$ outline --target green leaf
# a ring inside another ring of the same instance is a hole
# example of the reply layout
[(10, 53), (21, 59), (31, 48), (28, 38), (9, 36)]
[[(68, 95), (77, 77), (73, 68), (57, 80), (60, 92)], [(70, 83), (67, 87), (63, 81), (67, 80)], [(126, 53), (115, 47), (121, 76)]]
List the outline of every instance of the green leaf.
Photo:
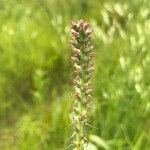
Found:
[(89, 143), (87, 147), (85, 147), (85, 150), (98, 150), (98, 149), (93, 143)]
[(105, 149), (106, 150), (111, 150), (111, 149), (108, 143), (106, 143), (108, 142), (102, 139), (102, 138), (95, 135), (90, 135), (90, 141), (94, 143), (99, 147), (101, 147)]

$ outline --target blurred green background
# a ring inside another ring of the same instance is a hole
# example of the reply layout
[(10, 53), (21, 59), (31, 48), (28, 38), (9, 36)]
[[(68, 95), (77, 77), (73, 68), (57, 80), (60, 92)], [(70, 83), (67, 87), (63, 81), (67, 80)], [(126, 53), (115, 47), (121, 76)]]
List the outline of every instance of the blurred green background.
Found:
[(70, 42), (70, 22), (74, 19), (84, 19), (89, 21), (94, 31), (93, 38), (95, 57), (94, 92), (94, 98), (91, 104), (95, 109), (90, 111), (90, 123), (97, 128), (89, 129), (89, 150), (150, 150), (150, 59), (150, 4), (149, 0), (122, 0), (118, 1), (112, 0), (0, 0), (0, 150), (62, 150), (69, 145), (68, 139), (71, 135), (70, 114), (73, 99), (71, 85), (71, 68), (70, 57), (71, 53)]

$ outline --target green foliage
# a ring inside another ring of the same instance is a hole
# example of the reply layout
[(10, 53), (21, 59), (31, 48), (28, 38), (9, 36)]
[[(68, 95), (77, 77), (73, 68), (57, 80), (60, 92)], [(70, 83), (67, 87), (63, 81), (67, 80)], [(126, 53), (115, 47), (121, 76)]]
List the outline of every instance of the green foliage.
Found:
[(97, 139), (90, 139), (89, 149), (106, 149), (107, 145), (113, 150), (148, 150), (150, 146), (149, 129), (150, 103), (149, 99), (150, 95), (150, 87), (149, 83), (150, 79), (150, 10), (149, 12), (150, 5), (149, 0), (132, 0), (128, 1), (102, 0), (42, 0), (0, 0), (0, 149), (7, 150), (46, 150), (50, 149), (55, 150), (63, 149), (69, 145), (68, 141), (71, 134), (70, 116), (68, 115), (72, 108), (72, 99), (70, 79), (70, 68), (71, 70), (70, 55), (71, 51), (69, 43), (70, 35), (69, 28), (72, 19), (84, 19), (90, 22), (94, 32), (93, 40), (95, 53), (95, 63), (94, 92), (95, 98), (93, 101), (93, 105), (96, 109), (90, 112), (90, 121), (97, 129), (93, 129), (89, 132)]

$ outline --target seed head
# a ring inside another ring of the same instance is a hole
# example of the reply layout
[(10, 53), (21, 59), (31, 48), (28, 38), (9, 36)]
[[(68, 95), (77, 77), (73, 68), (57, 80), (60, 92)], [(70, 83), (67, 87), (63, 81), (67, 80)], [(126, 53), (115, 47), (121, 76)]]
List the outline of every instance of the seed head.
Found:
[(72, 77), (74, 93), (75, 99), (73, 107), (73, 112), (74, 116), (72, 121), (74, 126), (74, 132), (76, 133), (72, 143), (73, 143), (73, 150), (84, 150), (84, 146), (87, 142), (87, 133), (86, 126), (88, 123), (88, 110), (91, 98), (92, 98), (91, 93), (92, 95), (91, 81), (92, 73), (94, 68), (92, 63), (93, 55), (93, 46), (91, 42), (91, 36), (92, 30), (89, 24), (85, 21), (81, 19), (81, 20), (71, 22), (71, 29), (72, 37), (71, 41), (72, 49), (72, 55), (71, 57), (73, 69), (73, 75)]

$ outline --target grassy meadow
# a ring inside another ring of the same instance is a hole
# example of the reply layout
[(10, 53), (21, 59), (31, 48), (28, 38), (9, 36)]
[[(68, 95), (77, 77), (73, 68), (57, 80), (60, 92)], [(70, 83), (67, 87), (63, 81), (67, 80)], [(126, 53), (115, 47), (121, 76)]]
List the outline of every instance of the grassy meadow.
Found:
[(83, 18), (90, 23), (93, 29), (93, 33), (92, 37), (94, 48), (95, 58), (94, 62), (95, 68), (93, 82), (94, 97), (91, 104), (95, 109), (89, 112), (90, 116), (89, 121), (94, 128), (89, 128), (89, 145), (86, 150), (150, 150), (150, 4), (149, 0), (117, 0), (119, 1), (111, 0), (0, 0), (0, 150), (63, 150), (70, 145), (69, 139), (72, 133), (72, 129), (70, 120), (71, 116), (73, 98), (71, 78), (72, 67), (70, 58), (71, 54), (70, 37), (71, 39), (70, 26), (71, 20)]

